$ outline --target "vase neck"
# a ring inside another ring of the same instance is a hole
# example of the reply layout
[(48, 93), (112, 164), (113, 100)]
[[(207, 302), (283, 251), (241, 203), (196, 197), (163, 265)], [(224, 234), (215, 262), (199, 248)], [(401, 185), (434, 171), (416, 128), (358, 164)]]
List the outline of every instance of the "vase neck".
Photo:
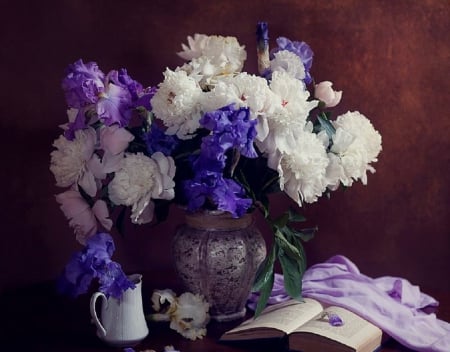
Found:
[(252, 222), (252, 218), (251, 214), (245, 214), (239, 218), (234, 218), (228, 213), (221, 213), (217, 214), (213, 213), (196, 213), (192, 214), (185, 214), (186, 224), (191, 227), (197, 229), (212, 230), (230, 230), (247, 228)]

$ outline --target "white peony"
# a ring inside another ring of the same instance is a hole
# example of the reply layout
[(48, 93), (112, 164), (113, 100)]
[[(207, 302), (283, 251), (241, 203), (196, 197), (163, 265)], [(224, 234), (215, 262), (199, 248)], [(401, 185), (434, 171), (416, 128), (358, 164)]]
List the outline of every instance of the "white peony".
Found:
[(155, 152), (150, 159), (141, 153), (133, 154), (125, 154), (121, 167), (115, 174), (113, 179), (108, 186), (109, 198), (114, 204), (119, 205), (132, 206), (132, 211), (131, 218), (133, 223), (141, 224), (151, 222), (153, 218), (154, 204), (151, 199), (164, 199), (169, 200), (174, 198), (174, 189), (175, 184), (173, 180), (175, 173), (175, 166), (173, 158), (164, 156), (161, 152)]
[(332, 139), (333, 143), (330, 152), (334, 154), (330, 156), (330, 168), (328, 172), (329, 184), (329, 189), (336, 189), (340, 183), (346, 186), (351, 186), (354, 180), (361, 180), (363, 184), (367, 184), (367, 171), (374, 172), (376, 171), (369, 163), (377, 161), (377, 157), (382, 149), (381, 142), (381, 135), (374, 128), (370, 121), (362, 114), (358, 112), (348, 112), (345, 114), (341, 115), (333, 122), (336, 132)]
[(94, 152), (97, 140), (96, 131), (92, 128), (75, 131), (75, 137), (72, 141), (67, 139), (62, 135), (54, 141), (53, 146), (57, 149), (51, 152), (51, 162), (50, 169), (54, 175), (56, 180), (56, 185), (60, 187), (68, 187), (75, 185), (82, 187), (85, 192), (91, 196), (95, 196), (97, 189), (97, 183), (96, 178), (100, 179), (106, 176), (103, 174), (100, 160)]
[(227, 76), (219, 79), (211, 91), (206, 93), (202, 102), (204, 111), (212, 111), (231, 104), (235, 104), (239, 107), (248, 107), (251, 111), (251, 117), (254, 118), (261, 114), (267, 114), (272, 112), (274, 108), (274, 99), (278, 98), (269, 88), (267, 82), (264, 78), (246, 73), (240, 73), (233, 76)]
[(305, 90), (303, 83), (284, 72), (274, 72), (270, 86), (271, 91), (279, 98), (271, 100), (276, 108), (270, 114), (262, 117), (263, 121), (268, 127), (268, 134), (262, 136), (258, 135), (256, 142), (261, 151), (267, 154), (274, 154), (277, 150), (282, 153), (288, 152), (289, 154), (291, 149), (296, 147), (297, 134), (305, 129), (310, 111), (317, 106), (318, 100), (308, 101), (309, 96), (309, 92)]
[(275, 53), (273, 58), (270, 62), (270, 70), (273, 72), (285, 72), (295, 79), (302, 80), (305, 78), (305, 72), (304, 65), (298, 55), (295, 54), (287, 50), (282, 50)]
[[(309, 112), (318, 105), (319, 101), (317, 100), (309, 100), (310, 94), (306, 89), (303, 82), (290, 76), (287, 72), (273, 72), (270, 84), (270, 89), (281, 98), (282, 108), (291, 113), (295, 120), (285, 121), (282, 123), (299, 123), (303, 125), (305, 124)], [(279, 116), (286, 115), (283, 114)]]
[(238, 41), (237, 38), (229, 36), (226, 37), (214, 35), (208, 37), (208, 40), (203, 51), (202, 56), (208, 59), (211, 64), (215, 67), (217, 71), (215, 75), (224, 74), (229, 74), (241, 71), (247, 56), (245, 49), (245, 46), (241, 46)]
[(179, 53), (180, 56), (191, 61), (182, 66), (180, 69), (187, 72), (191, 76), (197, 80), (202, 87), (206, 87), (219, 76), (234, 74), (241, 71), (247, 56), (244, 46), (241, 46), (235, 37), (212, 36), (204, 37), (199, 35), (196, 39), (190, 40), (190, 47), (183, 46), (184, 52)]
[(315, 202), (323, 193), (326, 189), (327, 184), (326, 171), (329, 162), (325, 148), (321, 140), (313, 133), (302, 131), (297, 136), (295, 140), (296, 146), (288, 152), (281, 153), (277, 152), (269, 156), (269, 167), (273, 168), (278, 171), (280, 178), (280, 188), (300, 206), (303, 202), (310, 203)]
[(180, 57), (188, 61), (201, 56), (207, 44), (208, 40), (208, 36), (203, 34), (196, 33), (193, 37), (189, 36), (187, 37), (188, 41), (188, 45), (182, 44), (183, 51), (177, 53)]
[(167, 69), (164, 73), (165, 78), (163, 82), (159, 84), (159, 88), (157, 92), (153, 97), (151, 101), (153, 112), (157, 118), (161, 119), (165, 126), (168, 127), (166, 133), (170, 135), (176, 134), (180, 139), (187, 139), (192, 138), (192, 134), (199, 128), (199, 121), (201, 116), (200, 101), (202, 90), (193, 77), (189, 77), (185, 71), (174, 71)]

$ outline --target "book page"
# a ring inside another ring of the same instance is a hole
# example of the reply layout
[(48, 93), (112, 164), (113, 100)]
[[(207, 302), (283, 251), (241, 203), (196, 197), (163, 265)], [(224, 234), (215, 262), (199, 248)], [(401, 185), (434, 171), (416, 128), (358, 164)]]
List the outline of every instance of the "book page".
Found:
[(242, 324), (226, 333), (227, 335), (250, 329), (269, 328), (280, 330), (287, 334), (291, 333), (294, 330), (319, 314), (322, 310), (322, 306), (318, 301), (307, 298), (302, 302), (291, 300), (265, 308), (261, 314), (255, 319), (252, 318), (242, 323)]
[(361, 350), (365, 350), (363, 347), (368, 344), (373, 344), (375, 349), (381, 342), (382, 330), (369, 322), (350, 311), (341, 307), (330, 306), (323, 311), (336, 314), (342, 319), (344, 324), (341, 326), (332, 326), (328, 321), (327, 317), (322, 317), (322, 313), (302, 326), (296, 329), (295, 332), (307, 332), (323, 336), (351, 347), (358, 351)]

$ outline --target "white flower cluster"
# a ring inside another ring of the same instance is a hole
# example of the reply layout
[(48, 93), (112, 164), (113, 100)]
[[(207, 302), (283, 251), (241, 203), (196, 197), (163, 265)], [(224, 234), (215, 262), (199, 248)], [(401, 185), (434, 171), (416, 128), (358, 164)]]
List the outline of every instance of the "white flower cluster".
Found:
[(279, 173), (280, 188), (300, 205), (304, 202), (310, 203), (316, 201), (327, 189), (334, 190), (341, 184), (349, 186), (356, 180), (367, 182), (366, 171), (374, 171), (370, 163), (377, 161), (377, 156), (381, 149), (381, 137), (366, 117), (358, 112), (348, 112), (332, 122), (337, 132), (331, 138), (323, 131), (316, 134), (307, 118), (312, 110), (318, 106), (320, 101), (326, 106), (332, 107), (339, 103), (343, 92), (333, 92), (331, 82), (326, 81), (316, 86), (316, 99), (312, 99), (303, 81), (305, 77), (305, 68), (299, 56), (287, 50), (278, 50), (268, 62), (269, 79), (241, 72), (246, 55), (245, 51), (235, 38), (196, 34), (188, 39), (188, 45), (182, 45), (183, 51), (178, 54), (188, 62), (172, 71), (167, 70), (157, 92), (151, 101), (154, 113), (167, 127), (166, 134), (175, 134), (182, 139), (190, 139), (200, 126), (199, 120), (203, 114), (231, 104), (249, 108), (251, 119), (258, 119), (256, 145), (268, 160), (268, 166)]
[[(130, 154), (124, 152), (134, 137), (130, 132), (115, 125), (103, 126), (98, 132), (92, 128), (81, 129), (76, 131), (74, 140), (70, 140), (62, 135), (54, 141), (55, 150), (51, 152), (51, 162), (50, 169), (54, 174), (58, 187), (69, 187), (69, 190), (57, 195), (56, 199), (65, 215), (69, 220), (69, 225), (74, 228), (77, 239), (80, 243), (85, 244), (87, 238), (97, 233), (98, 222), (109, 231), (112, 226), (106, 202), (98, 198), (92, 207), (85, 201), (80, 192), (80, 188), (91, 197), (95, 198), (102, 186), (102, 182), (109, 173), (114, 173), (114, 177), (108, 185), (108, 193), (110, 201), (117, 205), (131, 206), (132, 212), (131, 216), (132, 222), (139, 224), (147, 223), (152, 221), (154, 212), (154, 204), (152, 199), (174, 199), (174, 179), (176, 166), (173, 159), (158, 152), (149, 157), (142, 154)], [(96, 153), (97, 149), (102, 151), (101, 157)]]

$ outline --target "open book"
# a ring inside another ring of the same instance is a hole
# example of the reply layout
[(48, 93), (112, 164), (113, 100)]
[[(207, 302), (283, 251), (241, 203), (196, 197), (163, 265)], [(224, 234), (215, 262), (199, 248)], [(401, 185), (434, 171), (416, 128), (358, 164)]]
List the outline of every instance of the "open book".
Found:
[[(381, 345), (383, 331), (374, 325), (348, 310), (340, 307), (331, 306), (325, 307), (316, 300), (305, 298), (303, 302), (292, 300), (268, 307), (255, 319), (250, 319), (222, 335), (220, 341), (231, 341), (248, 340), (283, 337), (287, 335), (289, 350), (306, 352), (315, 351), (325, 351), (329, 352), (342, 351), (373, 352)], [(328, 320), (327, 315), (337, 314), (344, 323), (340, 326), (332, 326)]]

